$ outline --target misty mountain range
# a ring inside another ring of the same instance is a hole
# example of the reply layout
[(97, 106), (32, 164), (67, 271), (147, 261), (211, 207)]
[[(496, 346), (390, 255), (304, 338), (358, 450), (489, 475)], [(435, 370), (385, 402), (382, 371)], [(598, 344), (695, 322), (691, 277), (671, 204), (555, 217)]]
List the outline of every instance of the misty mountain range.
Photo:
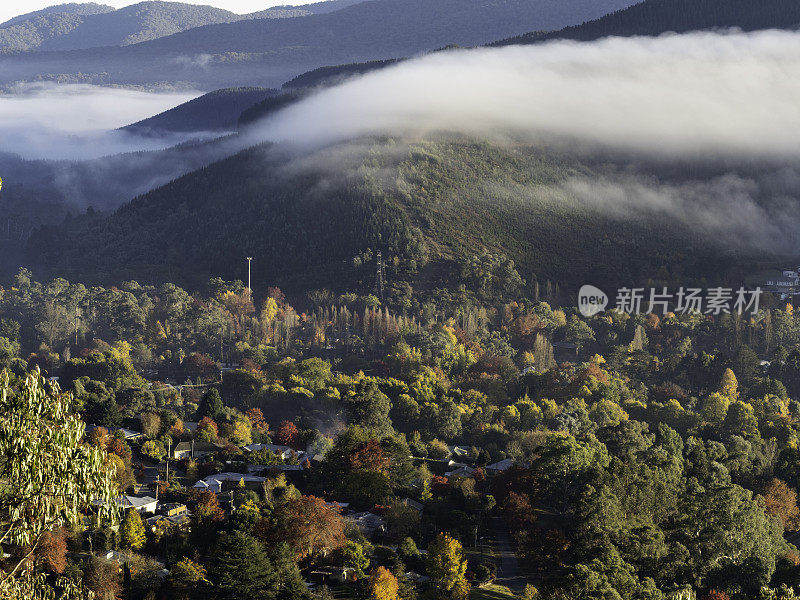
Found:
[[(449, 45), (475, 46), (531, 31), (561, 29), (634, 4), (634, 0), (393, 0), (372, 0), (349, 5), (345, 2), (322, 2), (315, 8), (301, 8), (315, 13), (289, 18), (242, 18), (210, 7), (165, 3), (143, 3), (112, 12), (83, 16), (70, 13), (47, 14), (0, 29), (0, 33), (18, 40), (7, 41), (36, 51), (6, 53), (0, 57), (0, 84), (43, 79), (62, 82), (151, 86), (168, 84), (207, 90), (228, 87), (259, 86), (274, 87), (299, 74), (321, 66), (408, 56)], [(39, 30), (36, 22), (58, 21)], [(29, 42), (21, 42), (30, 28)]]
[[(257, 146), (260, 120), (311, 99), (296, 121), (302, 123), (311, 107), (317, 107), (317, 126), (352, 117), (333, 106), (343, 81), (358, 82), (364, 74), (400, 64), (422, 50), (437, 50), (456, 40), (463, 45), (533, 44), (559, 38), (578, 40), (732, 27), (744, 30), (795, 28), (800, 19), (795, 5), (784, 0), (763, 0), (756, 9), (744, 0), (651, 0), (620, 10), (631, 2), (605, 8), (614, 12), (592, 21), (589, 3), (540, 3), (534, 20), (530, 3), (507, 0), (489, 6), (476, 0), (373, 0), (324, 14), (277, 20), (256, 19), (206, 26), (142, 43), (59, 53), (25, 52), (0, 58), (0, 76), (13, 80), (5, 66), (42, 77), (67, 64), (73, 73), (91, 74), (105, 64), (105, 81), (214, 87), (216, 82), (235, 83), (122, 129), (127, 134), (154, 136), (175, 132), (236, 132), (220, 140), (87, 162), (27, 163), (24, 169), (0, 154), (0, 168), (27, 173), (24, 184), (10, 182), (3, 194), (27, 228), (14, 241), (14, 250), (33, 231), (26, 255), (30, 265), (92, 282), (129, 277), (145, 280), (174, 279), (179, 272), (191, 286), (211, 273), (235, 270), (242, 248), (229, 246), (231, 238), (268, 261), (260, 263), (261, 275), (291, 287), (302, 286), (306, 275), (333, 287), (352, 275), (351, 258), (377, 246), (406, 265), (428, 263), (417, 283), (438, 281), (451, 263), (480, 248), (512, 256), (524, 275), (578, 281), (592, 271), (600, 254), (609, 280), (637, 278), (656, 271), (671, 277), (703, 277), (729, 269), (764, 252), (760, 240), (786, 237), (771, 227), (789, 211), (784, 198), (797, 196), (796, 165), (770, 159), (765, 177), (746, 159), (655, 159), (630, 168), (630, 154), (565, 152), (557, 147), (526, 142), (513, 149), (474, 133), (444, 138), (424, 134), (394, 141), (355, 134), (307, 157), (284, 152), (279, 143)], [(701, 223), (724, 222), (748, 242), (738, 256), (720, 241), (720, 225), (697, 232), (680, 214)], [(749, 216), (746, 223), (713, 217), (732, 197)], [(652, 212), (630, 208), (637, 197), (660, 198)], [(431, 55), (435, 62), (460, 60), (458, 49)], [(589, 60), (598, 47), (569, 46), (582, 60)], [(366, 86), (361, 97), (382, 97), (390, 91)], [(575, 22), (558, 31), (560, 9)], [(338, 102), (358, 108), (360, 101), (346, 95)], [(673, 223), (665, 227), (660, 211), (668, 211)], [(38, 209), (25, 220), (26, 201)], [(492, 89), (485, 89), (486, 105), (493, 106)], [(165, 58), (181, 56), (187, 60), (177, 66)], [(619, 214), (608, 214), (603, 203), (616, 206)], [(102, 211), (82, 214), (88, 203)], [(474, 85), (492, 87), (487, 77)], [(337, 165), (334, 177), (325, 162)]]
[(58, 5), (16, 17), (0, 25), (0, 52), (41, 51), (63, 51), (108, 46), (124, 46), (155, 39), (201, 26), (253, 19), (278, 19), (328, 13), (357, 3), (363, 0), (328, 0), (298, 7), (290, 6), (273, 7), (254, 13), (242, 15), (210, 6), (194, 5), (177, 2), (147, 1), (118, 9), (94, 3)]

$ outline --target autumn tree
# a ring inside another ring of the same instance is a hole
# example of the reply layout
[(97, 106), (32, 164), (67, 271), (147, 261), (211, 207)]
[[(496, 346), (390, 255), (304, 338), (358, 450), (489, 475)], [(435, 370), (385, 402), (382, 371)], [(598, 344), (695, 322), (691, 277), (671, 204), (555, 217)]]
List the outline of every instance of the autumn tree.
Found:
[(67, 547), (66, 538), (66, 532), (62, 527), (45, 533), (36, 551), (37, 560), (45, 570), (52, 573), (59, 574), (63, 573), (67, 563), (66, 558)]
[(388, 570), (384, 566), (380, 566), (373, 570), (367, 583), (368, 596), (369, 600), (400, 600), (398, 579)]
[(763, 494), (767, 513), (780, 519), (786, 531), (794, 531), (800, 528), (800, 510), (797, 505), (797, 501), (796, 492), (787, 486), (784, 482), (777, 478), (773, 478), (766, 487)]
[(195, 436), (199, 441), (213, 442), (216, 441), (219, 431), (218, 427), (215, 421), (208, 417), (203, 417), (198, 424)]
[(250, 422), (253, 430), (263, 434), (269, 433), (269, 426), (264, 417), (262, 410), (258, 408), (251, 408), (246, 411), (245, 415)]
[(440, 533), (428, 548), (427, 571), (432, 583), (435, 599), (440, 600), (466, 600), (469, 594), (470, 588), (465, 576), (467, 565), (461, 543), (445, 533)]
[(95, 556), (91, 558), (84, 574), (83, 582), (85, 587), (92, 592), (100, 599), (113, 599), (118, 597), (122, 588), (120, 580), (118, 564)]
[(317, 553), (342, 548), (345, 544), (345, 523), (337, 507), (327, 505), (323, 499), (312, 496), (303, 496), (299, 498), (290, 500), (275, 511), (276, 539), (284, 541), (293, 549), (296, 559), (301, 560)]
[(733, 401), (738, 399), (738, 382), (734, 373), (730, 368), (726, 368), (722, 375), (718, 390), (720, 394)]
[(281, 445), (288, 446), (295, 449), (299, 449), (299, 431), (294, 423), (290, 421), (282, 421), (275, 435), (274, 440), (276, 444)]
[(177, 600), (186, 600), (192, 597), (193, 592), (203, 583), (206, 582), (206, 571), (203, 566), (185, 557), (171, 568), (167, 583), (168, 587), (173, 597)]
[(390, 462), (386, 456), (378, 440), (373, 438), (355, 447), (350, 457), (350, 464), (353, 469), (364, 469), (384, 472), (388, 469)]
[(146, 537), (144, 525), (141, 517), (138, 511), (134, 509), (129, 509), (126, 514), (120, 527), (121, 543), (122, 547), (131, 550), (138, 550), (142, 548), (146, 541)]

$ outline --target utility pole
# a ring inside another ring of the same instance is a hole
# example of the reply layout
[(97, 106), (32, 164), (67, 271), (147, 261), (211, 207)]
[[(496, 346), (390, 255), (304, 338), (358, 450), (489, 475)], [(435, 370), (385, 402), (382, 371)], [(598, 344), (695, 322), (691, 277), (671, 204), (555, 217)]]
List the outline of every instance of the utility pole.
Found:
[(248, 265), (248, 292), (251, 298), (252, 298), (251, 277), (251, 265), (252, 257), (247, 257)]
[(75, 311), (75, 344), (76, 350), (77, 352), (78, 342), (78, 329), (79, 309), (78, 305), (76, 302)]

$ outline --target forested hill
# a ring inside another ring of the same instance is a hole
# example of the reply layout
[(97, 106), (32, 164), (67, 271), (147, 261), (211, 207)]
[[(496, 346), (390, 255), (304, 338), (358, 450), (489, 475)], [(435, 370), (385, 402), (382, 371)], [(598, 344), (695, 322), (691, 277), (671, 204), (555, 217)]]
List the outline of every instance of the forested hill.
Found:
[(328, 0), (301, 6), (276, 6), (254, 13), (241, 15), (215, 7), (183, 3), (149, 0), (118, 9), (108, 6), (96, 4), (65, 4), (18, 16), (0, 25), (0, 51), (41, 51), (82, 49), (105, 46), (123, 46), (159, 38), (190, 29), (206, 25), (258, 19), (284, 19), (333, 12), (364, 0)]
[(256, 87), (252, 88), (237, 88), (216, 90), (157, 115), (130, 125), (122, 129), (130, 132), (146, 135), (166, 133), (204, 131), (231, 131), (236, 129), (241, 114), (247, 109), (269, 97), (273, 96), (278, 92), (272, 89)]
[(8, 20), (0, 24), (0, 28), (8, 27), (22, 22), (31, 20), (43, 16), (55, 14), (72, 14), (82, 16), (101, 14), (116, 10), (111, 6), (94, 3), (68, 3), (47, 7), (43, 9), (19, 15)]
[(138, 43), (205, 25), (235, 21), (241, 18), (234, 13), (213, 7), (186, 4), (177, 2), (148, 1), (110, 11), (103, 10), (89, 11), (55, 12), (33, 16), (0, 28), (0, 50), (70, 50), (103, 46), (118, 46)]
[(800, 2), (792, 0), (647, 0), (641, 3), (594, 20), (552, 32), (534, 32), (496, 42), (493, 46), (533, 43), (556, 39), (569, 39), (581, 41), (589, 41), (611, 36), (655, 36), (667, 32), (679, 33), (716, 28), (736, 28), (746, 31), (769, 29), (793, 29), (800, 26)]
[(273, 87), (301, 73), (326, 65), (389, 59), (436, 49), (451, 44), (473, 46), (533, 30), (562, 28), (631, 5), (634, 0), (501, 0), (488, 3), (483, 0), (372, 0), (327, 13), (287, 19), (254, 19), (199, 27), (150, 41), (121, 47), (92, 48), (64, 53), (32, 52), (0, 58), (0, 83), (29, 80), (46, 73), (60, 81), (78, 80), (88, 83), (154, 85), (165, 82), (181, 82), (203, 90), (253, 85)]
[(35, 233), (29, 243), (29, 264), (40, 270), (86, 281), (175, 281), (197, 287), (214, 274), (240, 275), (243, 256), (254, 256), (254, 275), (294, 292), (323, 287), (334, 289), (369, 287), (374, 283), (375, 251), (382, 250), (387, 266), (387, 276), (394, 285), (402, 280), (429, 290), (447, 284), (453, 271), (484, 255), (491, 269), (504, 269), (512, 260), (523, 278), (566, 282), (640, 280), (658, 272), (662, 278), (720, 276), (732, 265), (728, 256), (663, 219), (620, 220), (575, 200), (562, 184), (572, 176), (591, 175), (593, 170), (576, 160), (525, 147), (506, 148), (475, 141), (448, 139), (415, 143), (409, 147), (390, 141), (331, 148), (318, 155), (288, 161), (267, 148), (254, 148), (186, 176), (130, 202), (110, 216), (82, 216)]

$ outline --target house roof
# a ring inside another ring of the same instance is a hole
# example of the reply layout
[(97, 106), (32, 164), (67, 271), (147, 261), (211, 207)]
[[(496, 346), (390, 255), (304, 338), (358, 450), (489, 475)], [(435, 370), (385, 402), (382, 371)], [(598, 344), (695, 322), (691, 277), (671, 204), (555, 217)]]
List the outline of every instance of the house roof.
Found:
[(459, 465), (456, 469), (446, 472), (445, 475), (447, 477), (455, 476), (464, 477), (470, 477), (474, 474), (475, 469), (467, 465)]
[(272, 444), (252, 444), (243, 447), (244, 450), (251, 451), (268, 450), (277, 453), (293, 452), (293, 449), (287, 446), (278, 445)]
[[(194, 442), (194, 452), (211, 452), (220, 450), (224, 447), (216, 443), (199, 441)], [(192, 450), (192, 442), (183, 441), (175, 446), (174, 452), (183, 452)]]
[(504, 471), (510, 469), (514, 465), (514, 461), (509, 458), (505, 459), (489, 465), (485, 469), (495, 471)]
[(424, 509), (424, 505), (419, 502), (409, 498), (406, 498), (401, 501), (406, 505), (419, 511), (421, 511)]
[(222, 490), (222, 483), (227, 481), (261, 482), (267, 481), (265, 477), (239, 473), (226, 472), (210, 475), (195, 483), (193, 488), (204, 489), (218, 493)]
[(114, 503), (123, 508), (134, 508), (138, 509), (157, 502), (155, 498), (148, 496), (140, 497), (134, 496), (124, 495), (116, 498)]

